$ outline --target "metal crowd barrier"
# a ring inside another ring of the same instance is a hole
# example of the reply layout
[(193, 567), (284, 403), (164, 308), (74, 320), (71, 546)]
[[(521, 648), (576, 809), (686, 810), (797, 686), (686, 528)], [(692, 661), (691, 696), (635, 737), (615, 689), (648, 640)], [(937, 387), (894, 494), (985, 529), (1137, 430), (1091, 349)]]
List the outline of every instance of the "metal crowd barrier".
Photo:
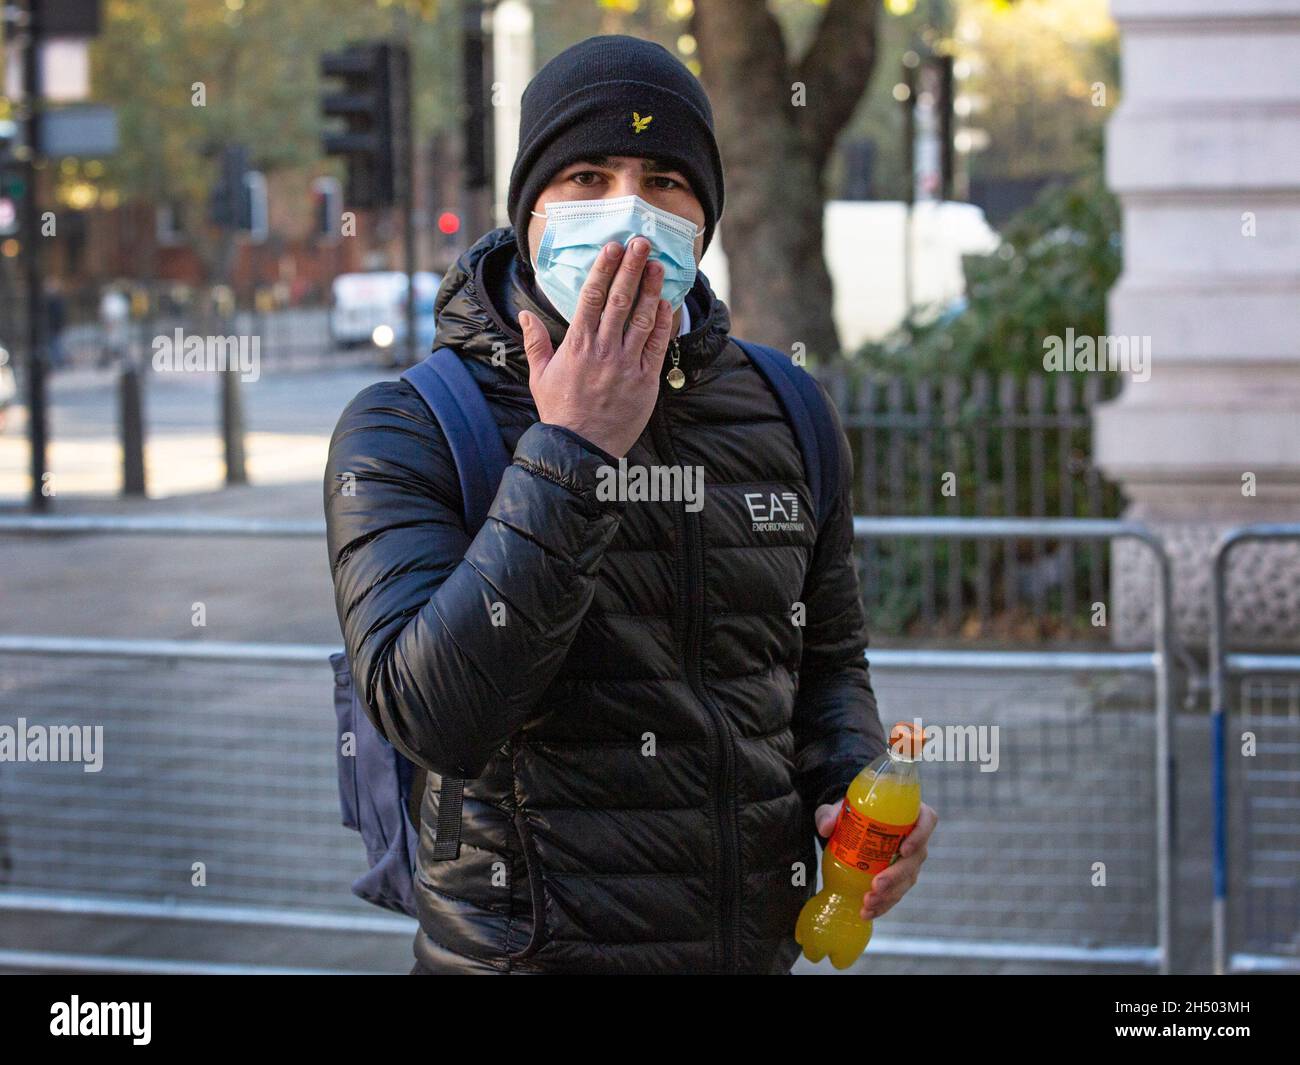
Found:
[[(383, 916), (348, 897), (346, 883), (361, 861), (354, 841), (337, 824), (326, 658), (333, 646), (202, 641), (98, 639), (0, 635), (0, 656), (59, 656), (77, 669), (58, 699), (36, 710), (53, 713), (83, 698), (135, 739), (137, 763), (89, 829), (58, 807), (95, 784), (75, 781), (56, 794), (6, 796), (6, 803), (39, 826), (26, 837), (37, 882), (50, 838), (74, 858), (55, 884), (19, 881), (0, 894), (0, 914), (42, 910), (253, 926), (410, 934), (411, 922)], [(1091, 711), (1094, 692), (1044, 716), (1031, 689), (993, 695), (989, 724), (1005, 721), (1011, 773), (979, 775), (975, 767), (938, 766), (926, 776), (927, 801), (942, 811), (947, 839), (932, 851), (924, 878), (898, 910), (901, 934), (875, 937), (875, 955), (1144, 967), (1169, 972), (1173, 922), (1171, 684), (1169, 560), (1155, 537), (1139, 524), (1095, 520), (902, 518), (857, 518), (856, 538), (1138, 540), (1152, 548), (1157, 561), (1152, 650), (1135, 652), (870, 649), (872, 671), (970, 671), (995, 677), (1078, 674), (1151, 677), (1155, 703)], [(178, 517), (52, 517), (0, 516), (0, 534), (319, 538), (324, 523)], [(237, 871), (201, 903), (183, 902), (184, 878), (161, 889), (152, 881), (191, 854), (196, 840)], [(239, 692), (202, 690), (204, 671), (239, 664)], [(231, 821), (210, 788), (226, 787), (249, 805), (250, 815)], [(1115, 870), (1116, 886), (1090, 888), (1087, 870), (1101, 854)], [(291, 840), (265, 834), (271, 809), (287, 808)], [(117, 856), (146, 830), (163, 835), (145, 855)], [(156, 679), (143, 674), (145, 662), (169, 664), (162, 690)], [(276, 728), (265, 734), (266, 708), (267, 690), (274, 699)], [(302, 779), (266, 780), (287, 763)], [(1149, 769), (1133, 754), (1147, 744), (1155, 754)], [(279, 673), (296, 669), (305, 677), (296, 688)], [(202, 757), (185, 757), (198, 742)]]
[[(1151, 944), (1135, 942), (1102, 945), (1085, 942), (988, 942), (949, 936), (873, 937), (872, 951), (914, 955), (1138, 965), (1169, 972), (1173, 931), (1173, 792), (1175, 776), (1171, 733), (1173, 693), (1171, 672), (1176, 655), (1171, 624), (1171, 584), (1169, 560), (1160, 541), (1142, 525), (1122, 521), (1061, 519), (857, 518), (854, 522), (855, 539), (912, 538), (965, 540), (1052, 539), (1085, 541), (1131, 538), (1147, 545), (1155, 556), (1154, 647), (1150, 652), (1033, 651), (1023, 652), (911, 649), (869, 649), (867, 656), (873, 669), (976, 670), (1025, 673), (1096, 672), (1146, 674), (1154, 682), (1154, 821), (1150, 853), (1154, 868), (1155, 917)], [(1064, 760), (1060, 776), (1044, 788), (1065, 788), (1076, 768), (1083, 783), (1079, 793), (1072, 795), (1076, 816), (1065, 815), (1057, 827), (1064, 834), (1094, 796), (1085, 792), (1102, 783), (1101, 805), (1113, 801), (1120, 789), (1104, 787), (1104, 773), (1117, 767), (1080, 766), (1077, 752)], [(1094, 721), (1086, 740), (1120, 758), (1142, 740)], [(943, 864), (943, 847), (933, 849), (922, 881), (931, 881), (934, 866)], [(924, 900), (926, 885), (920, 882), (899, 909)], [(1071, 899), (1056, 877), (1058, 907)], [(943, 778), (946, 766), (927, 777), (922, 789)], [(1132, 816), (1142, 817), (1136, 791), (1127, 797), (1133, 803)], [(983, 878), (989, 889), (997, 892), (997, 871)], [(1104, 845), (1096, 833), (1085, 840), (1093, 848)], [(1136, 790), (1142, 783), (1140, 773), (1127, 778)], [(1067, 722), (1052, 722), (1051, 729), (1070, 729)], [(1082, 863), (1095, 856), (1080, 852), (1077, 857)], [(1002, 875), (1012, 873), (1009, 862)]]
[[(1238, 822), (1244, 826), (1243, 843), (1248, 866), (1255, 857), (1254, 840), (1263, 834), (1281, 837), (1281, 845), (1261, 856), (1282, 869), (1272, 877), (1247, 868), (1239, 891), (1232, 891), (1228, 828), (1230, 795), (1227, 732), (1229, 712), (1229, 678), (1281, 673), (1300, 674), (1300, 654), (1242, 654), (1228, 651), (1226, 578), (1228, 561), (1235, 549), (1248, 542), (1300, 540), (1300, 524), (1259, 524), (1229, 530), (1220, 540), (1213, 555), (1210, 662), (1211, 694), (1214, 893), (1212, 907), (1214, 972), (1300, 971), (1300, 826), (1300, 736), (1300, 711), (1282, 719), (1268, 717), (1269, 737), (1259, 743), (1259, 754), (1279, 753), (1276, 769), (1242, 772), (1242, 801), (1249, 805)], [(1277, 889), (1290, 903), (1288, 930), (1296, 953), (1287, 956), (1275, 950), (1237, 951), (1233, 949), (1230, 898), (1245, 893), (1248, 917), (1259, 892)], [(1273, 795), (1251, 795), (1249, 784), (1275, 786)], [(1243, 707), (1241, 716), (1243, 727), (1248, 721)]]

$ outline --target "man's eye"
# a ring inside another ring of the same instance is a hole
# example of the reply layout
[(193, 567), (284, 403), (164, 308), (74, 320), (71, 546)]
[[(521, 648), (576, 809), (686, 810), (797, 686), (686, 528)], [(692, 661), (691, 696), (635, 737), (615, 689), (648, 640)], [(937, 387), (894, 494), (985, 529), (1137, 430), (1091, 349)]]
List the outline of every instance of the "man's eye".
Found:
[(585, 171), (572, 174), (570, 179), (581, 185), (590, 185), (596, 182), (599, 177), (595, 172), (589, 171)]
[(651, 178), (653, 186), (657, 189), (664, 191), (670, 190), (682, 187), (681, 183), (672, 178), (664, 176), (655, 176)]

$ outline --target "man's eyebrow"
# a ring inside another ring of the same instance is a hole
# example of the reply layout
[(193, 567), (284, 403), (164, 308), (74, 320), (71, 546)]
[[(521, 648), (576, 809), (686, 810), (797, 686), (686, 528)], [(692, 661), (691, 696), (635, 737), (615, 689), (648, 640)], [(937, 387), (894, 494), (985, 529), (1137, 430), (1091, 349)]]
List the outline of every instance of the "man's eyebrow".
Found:
[[(652, 174), (659, 174), (680, 172), (678, 168), (666, 161), (653, 158), (641, 158), (641, 168), (643, 173)], [(570, 165), (585, 164), (613, 170), (613, 157), (605, 155), (592, 155), (579, 157)]]
[(642, 161), (642, 169), (643, 173), (652, 173), (656, 174), (673, 173), (680, 173), (680, 169), (669, 162), (653, 158), (644, 158)]
[(574, 160), (570, 166), (574, 165), (583, 164), (606, 168), (612, 168), (612, 157), (601, 155), (592, 155), (588, 156), (582, 156)]

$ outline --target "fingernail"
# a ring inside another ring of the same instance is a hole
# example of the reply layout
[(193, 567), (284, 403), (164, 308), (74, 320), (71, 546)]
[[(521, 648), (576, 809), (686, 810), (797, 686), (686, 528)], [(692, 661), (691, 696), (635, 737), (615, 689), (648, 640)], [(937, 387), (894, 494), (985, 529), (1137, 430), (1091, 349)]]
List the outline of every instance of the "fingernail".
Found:
[(657, 278), (663, 273), (663, 268), (661, 264), (655, 261), (651, 261), (646, 267), (647, 275), (652, 278)]
[(611, 258), (616, 258), (620, 256), (622, 252), (622, 245), (616, 242), (612, 242), (606, 245), (605, 250), (606, 254)]

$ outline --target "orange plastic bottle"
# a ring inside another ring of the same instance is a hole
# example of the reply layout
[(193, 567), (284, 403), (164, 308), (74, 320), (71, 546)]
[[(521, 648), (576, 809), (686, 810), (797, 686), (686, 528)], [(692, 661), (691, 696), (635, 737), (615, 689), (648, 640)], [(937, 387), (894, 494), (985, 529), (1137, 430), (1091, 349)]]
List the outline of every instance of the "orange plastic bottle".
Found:
[(911, 723), (900, 722), (891, 729), (889, 749), (860, 772), (850, 785), (831, 837), (822, 855), (822, 890), (806, 902), (799, 917), (794, 935), (807, 958), (815, 963), (828, 956), (836, 969), (846, 969), (863, 953), (872, 935), (872, 922), (859, 918), (865, 894), (870, 890), (875, 875), (892, 863), (902, 842), (916, 824), (920, 810), (919, 764), (924, 730)]

